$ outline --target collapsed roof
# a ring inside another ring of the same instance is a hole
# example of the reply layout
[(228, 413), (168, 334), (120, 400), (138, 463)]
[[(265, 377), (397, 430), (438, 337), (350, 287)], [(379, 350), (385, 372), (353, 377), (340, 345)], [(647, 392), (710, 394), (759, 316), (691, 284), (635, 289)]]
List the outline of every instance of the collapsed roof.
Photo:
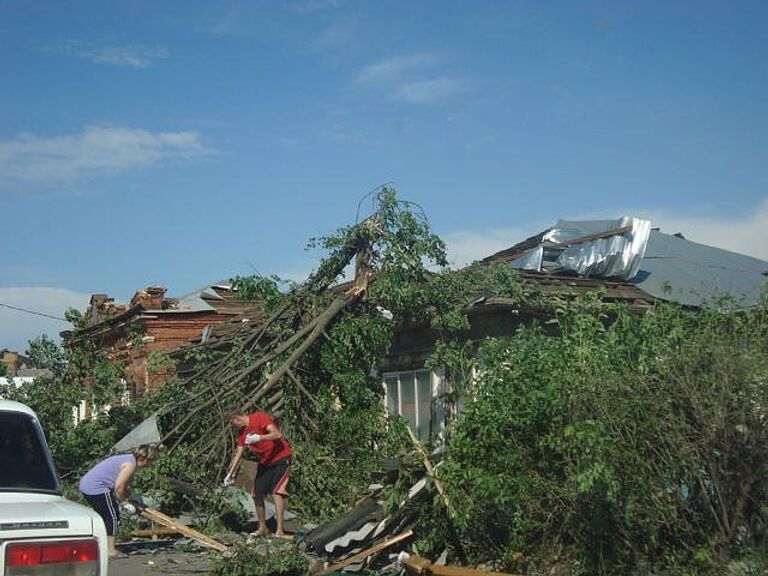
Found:
[(650, 221), (628, 217), (614, 220), (573, 221), (561, 220), (553, 227), (484, 259), (487, 263), (506, 263), (515, 268), (548, 276), (574, 276), (582, 278), (601, 278), (628, 282), (655, 298), (697, 307), (714, 304), (723, 296), (730, 296), (738, 306), (749, 307), (757, 305), (768, 278), (768, 262), (755, 258), (690, 241), (678, 234), (672, 235), (651, 228)]

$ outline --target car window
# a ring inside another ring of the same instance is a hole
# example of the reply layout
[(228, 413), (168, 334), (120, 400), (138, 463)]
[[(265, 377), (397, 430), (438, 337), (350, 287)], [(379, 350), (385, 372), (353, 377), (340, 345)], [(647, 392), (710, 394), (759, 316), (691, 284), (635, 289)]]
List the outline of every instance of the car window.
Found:
[(50, 460), (41, 430), (33, 418), (27, 414), (15, 412), (0, 412), (0, 491), (58, 491), (58, 481)]

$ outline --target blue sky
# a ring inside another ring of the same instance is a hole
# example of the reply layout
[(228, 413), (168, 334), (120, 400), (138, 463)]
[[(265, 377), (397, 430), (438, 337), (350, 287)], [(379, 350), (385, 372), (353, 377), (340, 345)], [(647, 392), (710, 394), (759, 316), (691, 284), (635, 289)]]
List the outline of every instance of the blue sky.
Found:
[[(90, 293), (107, 293), (123, 301), (148, 284), (162, 284), (175, 296), (237, 274), (274, 273), (300, 280), (313, 266), (317, 256), (303, 251), (307, 240), (353, 221), (359, 199), (377, 185), (391, 181), (402, 197), (420, 203), (458, 264), (503, 248), (564, 218), (638, 216), (691, 239), (768, 259), (768, 2), (565, 2), (362, 2), (302, 0), (291, 2), (37, 2), (0, 0), (0, 212), (4, 226), (0, 246), (0, 302), (57, 315), (68, 305), (84, 306)], [(41, 332), (55, 333), (66, 325), (0, 307), (0, 346), (24, 350), (28, 339)]]

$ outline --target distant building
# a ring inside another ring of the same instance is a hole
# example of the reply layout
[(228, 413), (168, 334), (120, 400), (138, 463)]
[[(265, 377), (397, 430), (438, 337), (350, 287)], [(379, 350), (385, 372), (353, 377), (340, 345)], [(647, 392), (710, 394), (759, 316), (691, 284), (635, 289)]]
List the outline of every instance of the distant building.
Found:
[(50, 370), (35, 367), (31, 359), (15, 351), (4, 349), (0, 349), (0, 359), (5, 369), (6, 377), (0, 377), (0, 386), (9, 386), (11, 383), (17, 387), (25, 383), (33, 382), (35, 378), (53, 375)]
[(15, 376), (18, 370), (23, 367), (25, 368), (31, 364), (31, 360), (17, 352), (7, 349), (0, 349), (0, 359), (5, 367), (5, 372), (10, 376)]

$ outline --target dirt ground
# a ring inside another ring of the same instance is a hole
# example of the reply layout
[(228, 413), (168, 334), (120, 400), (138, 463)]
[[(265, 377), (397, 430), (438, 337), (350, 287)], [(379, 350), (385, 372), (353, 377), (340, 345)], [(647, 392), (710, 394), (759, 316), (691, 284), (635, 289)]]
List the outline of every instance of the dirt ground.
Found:
[(210, 563), (210, 554), (202, 549), (198, 550), (188, 545), (180, 545), (179, 541), (171, 540), (164, 540), (117, 545), (121, 550), (129, 554), (128, 558), (123, 559), (111, 560), (108, 569), (109, 576), (135, 576), (167, 574), (194, 575), (202, 575), (207, 573)]
[[(128, 554), (128, 558), (111, 560), (108, 569), (109, 576), (136, 576), (168, 574), (193, 575), (205, 575), (210, 567), (212, 559), (218, 554), (187, 538), (166, 537), (157, 540), (143, 539), (135, 539), (128, 541), (118, 541), (117, 547), (121, 551)], [(216, 539), (225, 544), (230, 545), (259, 526), (253, 519), (248, 523), (238, 527), (239, 536), (234, 532), (218, 535)], [(297, 520), (291, 519), (285, 522), (285, 530), (293, 534), (299, 528)], [(274, 532), (276, 525), (274, 519), (270, 515), (271, 502), (267, 502), (268, 518), (267, 527), (270, 532)]]

